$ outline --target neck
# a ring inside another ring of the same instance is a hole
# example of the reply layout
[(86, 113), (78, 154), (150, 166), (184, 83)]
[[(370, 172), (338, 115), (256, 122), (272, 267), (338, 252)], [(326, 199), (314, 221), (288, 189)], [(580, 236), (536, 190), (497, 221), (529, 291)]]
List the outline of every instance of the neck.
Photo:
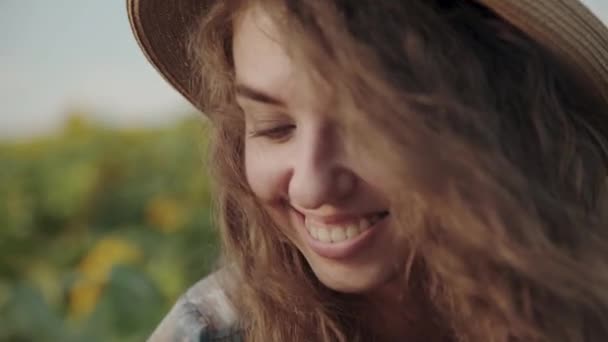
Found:
[(448, 341), (446, 331), (438, 322), (439, 318), (427, 297), (428, 295), (420, 285), (411, 285), (408, 292), (404, 292), (401, 282), (394, 281), (387, 284), (370, 295), (371, 305), (370, 323), (375, 334), (383, 341), (399, 341), (403, 340), (418, 341)]

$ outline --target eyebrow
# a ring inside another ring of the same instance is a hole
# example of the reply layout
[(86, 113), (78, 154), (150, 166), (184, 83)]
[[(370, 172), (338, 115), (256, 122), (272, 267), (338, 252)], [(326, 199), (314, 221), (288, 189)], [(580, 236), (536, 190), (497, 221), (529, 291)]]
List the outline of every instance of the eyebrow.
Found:
[(266, 104), (285, 107), (285, 103), (281, 100), (255, 88), (241, 83), (237, 83), (235, 87), (236, 87), (236, 95), (247, 98), (254, 101)]

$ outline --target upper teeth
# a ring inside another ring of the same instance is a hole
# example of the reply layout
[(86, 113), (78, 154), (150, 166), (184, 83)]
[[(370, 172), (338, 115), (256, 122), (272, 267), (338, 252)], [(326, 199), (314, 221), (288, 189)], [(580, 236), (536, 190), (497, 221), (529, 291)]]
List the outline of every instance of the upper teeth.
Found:
[(327, 243), (335, 243), (344, 241), (355, 237), (371, 227), (375, 223), (383, 216), (377, 214), (372, 216), (364, 217), (349, 222), (338, 224), (327, 224), (316, 222), (314, 220), (306, 218), (305, 221), (305, 225), (310, 234), (315, 239)]

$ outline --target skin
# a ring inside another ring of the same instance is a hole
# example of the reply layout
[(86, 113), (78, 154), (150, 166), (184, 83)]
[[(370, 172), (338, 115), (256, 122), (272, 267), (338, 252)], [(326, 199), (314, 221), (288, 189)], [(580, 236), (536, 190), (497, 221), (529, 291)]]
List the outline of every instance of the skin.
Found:
[[(414, 285), (405, 296), (402, 285), (394, 279), (397, 274), (402, 274), (407, 252), (400, 241), (390, 212), (391, 206), (387, 195), (391, 190), (386, 173), (382, 171), (382, 164), (369, 155), (348, 148), (351, 137), (341, 127), (339, 118), (334, 116), (335, 108), (331, 89), (322, 82), (313, 80), (308, 73), (290, 59), (270, 18), (262, 9), (255, 7), (246, 10), (235, 22), (233, 44), (233, 51), (237, 91), (236, 100), (242, 111), (246, 122), (245, 165), (248, 184), (275, 222), (286, 234), (303, 255), (320, 281), (327, 287), (340, 292), (361, 294), (370, 299), (370, 307), (365, 310), (366, 323), (375, 331), (378, 338), (385, 341), (406, 340), (446, 341), (446, 331), (428, 318), (434, 316), (420, 287)], [(350, 219), (385, 210), (390, 214), (378, 224), (367, 243), (345, 257), (335, 258), (322, 256), (311, 248), (309, 234), (303, 221), (324, 222), (346, 216)]]
[[(340, 123), (332, 114), (331, 91), (321, 83), (313, 81), (304, 70), (290, 60), (280, 41), (280, 36), (268, 16), (260, 8), (251, 8), (245, 12), (235, 24), (233, 49), (237, 88), (237, 102), (243, 111), (246, 123), (245, 162), (247, 180), (255, 195), (259, 198), (279, 227), (286, 230), (292, 241), (302, 253), (321, 282), (329, 288), (342, 292), (357, 293), (383, 291), (395, 273), (397, 261), (402, 259), (403, 251), (397, 246), (390, 215), (384, 219), (377, 232), (363, 248), (345, 258), (328, 258), (315, 253), (309, 245), (303, 219), (322, 223), (346, 214), (351, 219), (373, 212), (391, 210), (386, 194), (388, 190), (372, 159), (353, 153), (346, 148), (347, 137), (340, 128)], [(272, 130), (272, 134), (256, 135), (251, 133)]]

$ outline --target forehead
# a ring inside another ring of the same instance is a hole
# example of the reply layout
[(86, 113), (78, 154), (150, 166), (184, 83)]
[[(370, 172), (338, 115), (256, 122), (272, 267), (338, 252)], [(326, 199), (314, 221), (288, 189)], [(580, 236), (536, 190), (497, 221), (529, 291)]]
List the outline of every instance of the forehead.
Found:
[(243, 12), (234, 25), (233, 50), (234, 65), (237, 83), (270, 95), (291, 107), (314, 106), (321, 100), (318, 92), (313, 85), (308, 74), (297, 64), (292, 62), (282, 41), (284, 38), (270, 16), (260, 6), (253, 6)]
[(275, 25), (267, 14), (258, 5), (245, 10), (235, 23), (233, 43), (233, 55), (237, 82), (266, 90), (279, 90), (287, 84), (293, 72), (291, 62), (280, 42), (280, 36)]

